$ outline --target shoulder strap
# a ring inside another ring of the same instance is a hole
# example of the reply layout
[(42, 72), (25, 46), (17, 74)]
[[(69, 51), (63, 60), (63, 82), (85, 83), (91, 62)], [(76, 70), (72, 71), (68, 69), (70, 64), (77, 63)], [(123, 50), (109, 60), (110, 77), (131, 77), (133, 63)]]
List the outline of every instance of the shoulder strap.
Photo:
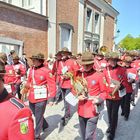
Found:
[(34, 67), (32, 70), (32, 73), (33, 85), (36, 85), (35, 79), (34, 76), (35, 76), (34, 71)]
[(61, 61), (60, 63), (63, 70), (64, 65), (65, 64)]
[(14, 105), (19, 109), (21, 109), (25, 107), (25, 105), (17, 100), (16, 98), (10, 98), (10, 102)]
[(99, 68), (100, 66), (98, 60), (95, 60), (95, 61), (98, 66)]
[(110, 72), (108, 67), (107, 66), (107, 70), (109, 78), (110, 79), (112, 79), (111, 76)]

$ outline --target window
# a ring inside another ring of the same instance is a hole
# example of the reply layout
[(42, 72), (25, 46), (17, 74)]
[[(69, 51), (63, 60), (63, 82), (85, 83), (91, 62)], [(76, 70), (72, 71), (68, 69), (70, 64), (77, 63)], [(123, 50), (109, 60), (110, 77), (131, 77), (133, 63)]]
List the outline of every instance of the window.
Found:
[(86, 19), (86, 31), (88, 31), (92, 32), (92, 10), (88, 8), (87, 10)]
[(72, 30), (64, 27), (61, 27), (61, 42), (60, 40), (61, 44), (61, 48), (66, 47), (70, 50), (71, 50), (71, 46), (72, 34)]
[(91, 43), (89, 42), (85, 42), (85, 50), (86, 52), (90, 52), (91, 50)]
[(19, 46), (15, 45), (5, 44), (0, 43), (0, 52), (3, 52), (7, 54), (8, 55), (9, 54), (11, 50), (15, 50), (18, 55), (19, 53)]
[(97, 43), (93, 43), (93, 52), (98, 52), (98, 44)]
[(100, 30), (100, 17), (99, 13), (95, 13), (94, 20), (94, 25), (95, 31), (94, 29), (95, 33), (99, 34)]
[(33, 6), (33, 0), (22, 0), (22, 7), (29, 7)]
[(11, 5), (12, 1), (13, 0), (0, 0), (1, 1), (8, 3), (10, 3)]

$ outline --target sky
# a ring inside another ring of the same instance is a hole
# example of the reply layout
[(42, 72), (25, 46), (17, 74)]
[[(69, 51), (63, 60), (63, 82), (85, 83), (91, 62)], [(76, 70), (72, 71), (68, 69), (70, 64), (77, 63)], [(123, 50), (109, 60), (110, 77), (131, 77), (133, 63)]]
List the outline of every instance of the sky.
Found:
[(134, 37), (138, 37), (140, 34), (140, 0), (112, 0), (112, 6), (120, 13), (118, 17), (117, 26), (117, 31), (119, 28), (120, 32), (121, 33), (117, 34), (117, 37), (115, 41), (116, 42), (118, 43), (120, 41), (128, 34), (130, 34)]

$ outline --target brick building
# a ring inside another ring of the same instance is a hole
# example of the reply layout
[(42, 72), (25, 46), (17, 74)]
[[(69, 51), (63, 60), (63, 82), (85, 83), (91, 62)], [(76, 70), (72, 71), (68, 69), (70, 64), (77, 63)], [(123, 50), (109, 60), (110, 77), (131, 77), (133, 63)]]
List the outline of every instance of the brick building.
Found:
[[(46, 57), (48, 53), (48, 33), (47, 35), (48, 29), (48, 19), (45, 15), (33, 12), (23, 8), (20, 8), (19, 5), (13, 5), (3, 2), (0, 1), (0, 47), (0, 52), (3, 51), (7, 53), (8, 54), (10, 50), (15, 49), (17, 53), (21, 56), (23, 52), (24, 51), (27, 55), (27, 57), (31, 56), (34, 53), (38, 51), (39, 51), (43, 52)], [(18, 4), (20, 3), (15, 3)]]
[(0, 27), (1, 25), (0, 32), (0, 51), (4, 51), (8, 53), (11, 49), (15, 49), (20, 56), (24, 50), (27, 54), (28, 57), (35, 52), (40, 51), (44, 53), (46, 57), (51, 53), (54, 54), (63, 47), (68, 47), (73, 53), (82, 52), (89, 48), (92, 51), (98, 49), (100, 46), (105, 45), (112, 49), (113, 43), (113, 38), (115, 34), (115, 23), (118, 13), (115, 9), (111, 6), (112, 0), (51, 0), (0, 0)]

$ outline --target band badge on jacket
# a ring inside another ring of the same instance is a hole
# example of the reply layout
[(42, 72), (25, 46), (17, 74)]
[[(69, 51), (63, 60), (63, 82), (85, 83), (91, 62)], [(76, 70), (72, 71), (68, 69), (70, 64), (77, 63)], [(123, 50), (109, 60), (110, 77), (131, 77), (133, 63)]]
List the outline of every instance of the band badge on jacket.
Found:
[(18, 121), (20, 124), (20, 130), (21, 134), (27, 134), (29, 130), (28, 118), (21, 118), (23, 119), (19, 119)]
[(40, 76), (40, 79), (41, 81), (44, 80), (44, 76)]
[(95, 85), (96, 83), (96, 81), (94, 80), (92, 80), (92, 85)]

